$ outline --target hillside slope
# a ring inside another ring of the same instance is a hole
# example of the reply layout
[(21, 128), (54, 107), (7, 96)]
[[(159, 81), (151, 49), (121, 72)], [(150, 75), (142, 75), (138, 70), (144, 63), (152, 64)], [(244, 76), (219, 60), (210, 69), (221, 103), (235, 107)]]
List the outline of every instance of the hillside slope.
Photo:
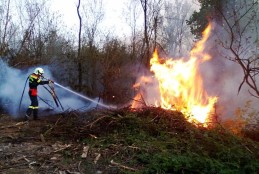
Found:
[(94, 110), (84, 113), (80, 113), (72, 111), (56, 115), (50, 115), (43, 117), (36, 121), (32, 120), (25, 122), (15, 119), (3, 114), (0, 117), (0, 173), (69, 173), (105, 173), (109, 174), (118, 173), (156, 173), (160, 174), (167, 173), (218, 173), (258, 173), (259, 169), (259, 143), (251, 140), (235, 136), (218, 125), (210, 129), (188, 123), (182, 114), (178, 112), (169, 111), (159, 108), (150, 107), (137, 110), (132, 110), (128, 108), (124, 108), (119, 110)]

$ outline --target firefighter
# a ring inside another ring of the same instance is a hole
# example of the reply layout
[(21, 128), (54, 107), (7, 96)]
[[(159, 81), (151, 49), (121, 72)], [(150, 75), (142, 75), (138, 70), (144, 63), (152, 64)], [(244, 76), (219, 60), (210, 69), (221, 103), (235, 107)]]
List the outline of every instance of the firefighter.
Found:
[(26, 112), (25, 119), (27, 121), (33, 112), (33, 118), (34, 120), (38, 119), (38, 107), (37, 90), (37, 86), (39, 85), (43, 85), (51, 83), (55, 83), (51, 80), (43, 81), (42, 79), (44, 72), (45, 71), (41, 68), (39, 67), (34, 70), (34, 72), (28, 77), (29, 79), (29, 96), (31, 101), (31, 105), (28, 108)]

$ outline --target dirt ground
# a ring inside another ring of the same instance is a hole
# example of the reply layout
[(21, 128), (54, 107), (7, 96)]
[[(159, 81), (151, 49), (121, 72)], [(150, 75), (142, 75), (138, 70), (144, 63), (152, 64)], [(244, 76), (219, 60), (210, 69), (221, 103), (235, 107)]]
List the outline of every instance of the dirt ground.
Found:
[[(25, 174), (52, 173), (65, 174), (96, 173), (106, 173), (101, 170), (100, 171), (97, 163), (99, 154), (97, 153), (88, 154), (88, 146), (74, 141), (61, 140), (52, 136), (44, 137), (53, 127), (58, 120), (58, 117), (48, 118), (40, 118), (40, 120), (34, 120), (24, 121), (20, 119), (14, 119), (6, 115), (1, 114), (0, 119), (0, 174)], [(87, 171), (87, 166), (91, 166), (88, 173)]]

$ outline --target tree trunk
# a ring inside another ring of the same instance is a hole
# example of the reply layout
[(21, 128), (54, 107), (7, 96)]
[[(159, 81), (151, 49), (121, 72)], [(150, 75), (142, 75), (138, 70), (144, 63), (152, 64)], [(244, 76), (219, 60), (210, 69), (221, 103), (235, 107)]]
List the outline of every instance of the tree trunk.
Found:
[(78, 0), (77, 11), (78, 16), (79, 20), (79, 26), (78, 41), (78, 51), (77, 55), (78, 61), (78, 90), (81, 91), (82, 89), (82, 62), (81, 58), (82, 60), (81, 55), (81, 36), (82, 24), (82, 20), (79, 9), (80, 7), (81, 0)]

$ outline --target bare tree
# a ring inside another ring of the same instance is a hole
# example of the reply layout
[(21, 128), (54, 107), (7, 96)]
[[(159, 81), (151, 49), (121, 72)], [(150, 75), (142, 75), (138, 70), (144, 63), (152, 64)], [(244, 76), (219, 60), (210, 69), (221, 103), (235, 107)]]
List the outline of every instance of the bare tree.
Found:
[(137, 59), (138, 55), (139, 55), (138, 46), (141, 41), (139, 38), (141, 38), (140, 36), (141, 32), (140, 34), (141, 31), (137, 25), (137, 20), (139, 20), (141, 10), (138, 5), (137, 1), (135, 1), (133, 0), (130, 4), (126, 5), (128, 6), (125, 8), (129, 10), (125, 10), (123, 14), (125, 17), (128, 24), (131, 29), (130, 44), (131, 56), (133, 61)]
[[(84, 46), (82, 51), (83, 53), (82, 58), (84, 59), (83, 63), (84, 71), (83, 78), (84, 76), (83, 86), (84, 84), (86, 89), (87, 87), (87, 92), (88, 94), (92, 94), (98, 90), (94, 90), (97, 88), (97, 79), (99, 72), (97, 69), (98, 57), (97, 51), (98, 45), (97, 39), (100, 38), (100, 31), (99, 26), (103, 19), (104, 15), (103, 5), (103, 1), (101, 0), (89, 0), (84, 2), (83, 7), (83, 17), (84, 21), (83, 30)], [(95, 95), (99, 95), (97, 94), (95, 93)]]
[(16, 1), (12, 5), (12, 12), (14, 17), (15, 25), (20, 26), (15, 28), (12, 33), (11, 40), (9, 43), (10, 47), (9, 55), (12, 57), (9, 62), (12, 66), (28, 66), (40, 64), (48, 64), (52, 61), (50, 56), (49, 56), (46, 48), (49, 40), (48, 40), (50, 33), (57, 30), (57, 22), (58, 18), (54, 17), (53, 13), (49, 9), (47, 4), (48, 0), (40, 0), (36, 1), (24, 0), (22, 1)]
[(0, 47), (0, 53), (5, 52), (7, 44), (6, 46), (6, 43), (7, 31), (10, 20), (10, 0), (7, 1), (6, 15), (4, 19), (5, 19), (4, 23), (4, 27), (3, 32), (2, 39)]
[(184, 0), (180, 1), (179, 0), (175, 0), (174, 2), (169, 1), (165, 2), (164, 9), (165, 16), (164, 17), (163, 24), (161, 41), (167, 51), (175, 56), (181, 56), (185, 52), (189, 51), (191, 47), (193, 42), (193, 38), (191, 34), (190, 30), (186, 23), (186, 21), (189, 17), (191, 14), (193, 10), (190, 3), (189, 2)]
[(10, 43), (14, 36), (14, 34), (16, 31), (17, 27), (16, 27), (12, 18), (11, 5), (11, 1), (9, 0), (4, 0), (0, 2), (0, 39), (1, 37), (0, 44), (0, 56), (7, 56), (9, 53), (12, 46), (12, 44)]
[(149, 63), (149, 56), (150, 58), (149, 54), (150, 56), (149, 49), (149, 45), (148, 30), (148, 22), (147, 18), (148, 14), (147, 12), (148, 6), (148, 0), (140, 0), (143, 10), (144, 20), (144, 43), (143, 45), (145, 49), (145, 52), (147, 59), (146, 65), (150, 64)]
[[(21, 53), (22, 49), (26, 47), (28, 48), (30, 43), (29, 38), (33, 35), (35, 24), (34, 26), (37, 16), (40, 14), (41, 10), (40, 5), (36, 4), (31, 4), (28, 0), (25, 4), (25, 6), (21, 5), (18, 4), (20, 9), (20, 21), (22, 28), (23, 31), (21, 31), (23, 35), (23, 36), (19, 45), (18, 49), (16, 53), (18, 55)], [(28, 16), (28, 20), (25, 20), (26, 16)], [(25, 23), (25, 25), (22, 24)], [(28, 14), (23, 14), (26, 13)], [(26, 45), (27, 43), (27, 47)], [(24, 21), (26, 22), (23, 22)]]
[(148, 67), (149, 67), (150, 53), (151, 49), (153, 52), (154, 48), (153, 46), (153, 50), (150, 46), (151, 44), (151, 40), (153, 40), (153, 44), (155, 47), (156, 43), (157, 37), (158, 26), (162, 4), (162, 0), (140, 0), (143, 11), (144, 21), (144, 40), (143, 38), (144, 43), (143, 46), (144, 50), (143, 54), (144, 52), (143, 58), (145, 58), (145, 60), (144, 64)]
[(90, 1), (86, 1), (83, 5), (83, 11), (85, 22), (84, 29), (84, 33), (86, 36), (88, 44), (93, 46), (95, 44), (95, 40), (97, 36), (99, 33), (98, 27), (102, 21), (104, 16), (104, 14), (102, 0), (88, 0)]
[(251, 0), (249, 1), (240, 0), (227, 3), (225, 7), (224, 11), (218, 9), (223, 19), (223, 24), (222, 26), (225, 31), (224, 35), (222, 31), (219, 36), (219, 42), (222, 47), (231, 52), (231, 55), (226, 56), (226, 58), (239, 64), (242, 69), (244, 75), (242, 81), (239, 86), (238, 91), (239, 92), (244, 84), (247, 84), (250, 88), (249, 93), (253, 96), (259, 98), (259, 89), (258, 85), (259, 73), (259, 60), (258, 53), (255, 51), (258, 50), (258, 32), (257, 28), (259, 24), (258, 18), (257, 18), (259, 10), (258, 5), (258, 1)]
[(78, 63), (78, 90), (81, 91), (82, 87), (82, 66), (81, 51), (81, 39), (82, 23), (82, 18), (80, 14), (80, 8), (81, 0), (78, 0), (77, 11), (78, 16), (79, 20), (79, 25), (78, 40), (78, 51), (77, 55)]

